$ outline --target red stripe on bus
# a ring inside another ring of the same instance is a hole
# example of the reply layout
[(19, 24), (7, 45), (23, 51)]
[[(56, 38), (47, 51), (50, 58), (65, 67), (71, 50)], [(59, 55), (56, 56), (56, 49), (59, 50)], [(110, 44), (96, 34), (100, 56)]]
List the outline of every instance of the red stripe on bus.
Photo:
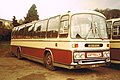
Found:
[[(46, 48), (50, 50), (51, 50), (52, 56), (53, 54), (54, 62), (64, 64), (68, 64), (69, 65), (72, 61), (72, 51), (68, 50), (55, 49), (51, 48), (53, 49), (50, 48)], [(44, 53), (45, 49), (34, 48), (28, 47), (20, 47), (21, 49), (21, 53), (31, 56), (38, 58), (39, 58), (43, 59), (44, 57)], [(17, 46), (11, 46), (11, 50), (14, 52), (16, 52), (17, 48)]]
[(52, 52), (54, 59), (55, 62), (65, 64), (70, 64), (72, 61), (72, 51), (68, 50), (54, 49), (50, 49)]
[(33, 56), (39, 58), (43, 58), (44, 54), (44, 49), (35, 48), (27, 47), (21, 47), (21, 53), (26, 54), (30, 56)]
[(111, 57), (111, 60), (120, 60), (120, 49), (115, 48), (117, 49), (113, 48), (112, 48), (110, 49), (111, 55), (110, 53)]
[(14, 53), (16, 53), (17, 49), (17, 47), (12, 45), (11, 46), (11, 51)]

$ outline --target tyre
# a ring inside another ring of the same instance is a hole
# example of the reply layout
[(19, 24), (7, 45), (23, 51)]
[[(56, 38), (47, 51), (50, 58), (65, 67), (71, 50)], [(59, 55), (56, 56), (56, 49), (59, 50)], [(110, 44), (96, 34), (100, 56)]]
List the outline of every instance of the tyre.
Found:
[(15, 57), (15, 55), (11, 50), (10, 55), (10, 56)]
[(51, 55), (50, 52), (47, 52), (46, 56), (45, 54), (44, 64), (47, 69), (52, 70), (56, 70), (56, 69), (53, 65), (53, 60)]
[(20, 61), (22, 59), (21, 52), (20, 54), (20, 49), (18, 47), (17, 52), (17, 57)]

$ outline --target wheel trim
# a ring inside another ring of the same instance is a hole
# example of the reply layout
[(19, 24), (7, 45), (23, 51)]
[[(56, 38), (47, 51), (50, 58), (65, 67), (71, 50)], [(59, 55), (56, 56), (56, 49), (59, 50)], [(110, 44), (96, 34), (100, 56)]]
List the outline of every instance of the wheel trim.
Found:
[(47, 65), (51, 65), (52, 63), (52, 59), (50, 54), (49, 56), (48, 56), (46, 61)]

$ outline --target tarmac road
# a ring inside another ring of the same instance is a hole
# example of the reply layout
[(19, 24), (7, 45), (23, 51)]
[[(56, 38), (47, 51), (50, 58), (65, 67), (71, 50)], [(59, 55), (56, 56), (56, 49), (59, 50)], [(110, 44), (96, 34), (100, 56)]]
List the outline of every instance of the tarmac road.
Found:
[(42, 65), (44, 64), (42, 64), (25, 59), (21, 60), (16, 59), (18, 58), (12, 57), (8, 54), (10, 53), (9, 50), (9, 42), (3, 42), (1, 43), (0, 41), (0, 80), (120, 80), (120, 65), (113, 65), (109, 67), (103, 67), (87, 69), (82, 69), (70, 70), (62, 68), (59, 68), (55, 71), (51, 71), (47, 69)]

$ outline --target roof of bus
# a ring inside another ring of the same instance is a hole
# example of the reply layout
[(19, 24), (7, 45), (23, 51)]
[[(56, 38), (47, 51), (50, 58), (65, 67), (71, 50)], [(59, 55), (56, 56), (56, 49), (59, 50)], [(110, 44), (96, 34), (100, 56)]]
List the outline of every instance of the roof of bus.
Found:
[(96, 14), (101, 16), (105, 18), (106, 20), (106, 18), (103, 14), (96, 11), (90, 10), (81, 10), (79, 11), (69, 11), (65, 14), (70, 14), (71, 15), (79, 13), (85, 13)]
[(109, 19), (106, 21), (112, 21), (112, 22), (116, 21), (120, 21), (120, 18), (112, 18), (114, 19)]
[(19, 30), (23, 28), (27, 25), (27, 26), (37, 22), (38, 21), (34, 21), (29, 23), (23, 24), (13, 28), (13, 31)]
[[(61, 16), (64, 15), (69, 14), (70, 15), (82, 13), (95, 14), (99, 15), (106, 19), (106, 17), (102, 14), (98, 12), (91, 10), (82, 10), (78, 11), (68, 11), (67, 13), (61, 14)], [(37, 20), (39, 21), (34, 21), (30, 23), (24, 24), (16, 27), (15, 26), (13, 30), (19, 30), (23, 28), (24, 28), (25, 25), (29, 25), (33, 23), (35, 23), (40, 21), (42, 20)], [(46, 19), (52, 18), (50, 17)], [(44, 20), (45, 20), (45, 19), (44, 18)]]

